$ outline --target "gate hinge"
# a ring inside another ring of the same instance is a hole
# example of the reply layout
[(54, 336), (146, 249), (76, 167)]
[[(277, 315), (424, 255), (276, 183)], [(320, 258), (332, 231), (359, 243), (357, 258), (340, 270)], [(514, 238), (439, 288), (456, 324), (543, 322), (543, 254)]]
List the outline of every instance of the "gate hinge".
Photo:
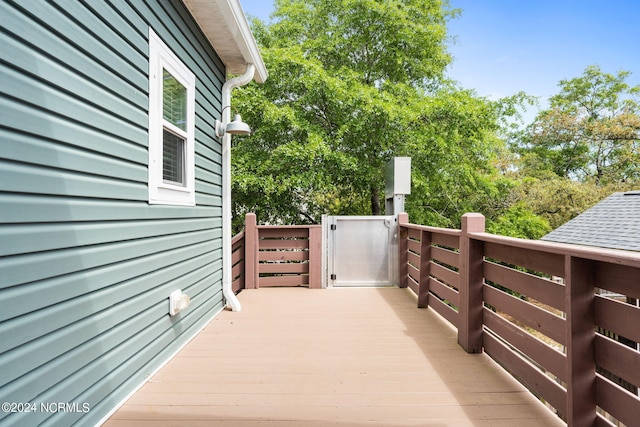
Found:
[(331, 224), (330, 227), (331, 230), (335, 231), (337, 229), (337, 225), (335, 224)]
[(331, 274), (330, 276), (331, 280), (337, 280), (337, 278), (336, 274)]

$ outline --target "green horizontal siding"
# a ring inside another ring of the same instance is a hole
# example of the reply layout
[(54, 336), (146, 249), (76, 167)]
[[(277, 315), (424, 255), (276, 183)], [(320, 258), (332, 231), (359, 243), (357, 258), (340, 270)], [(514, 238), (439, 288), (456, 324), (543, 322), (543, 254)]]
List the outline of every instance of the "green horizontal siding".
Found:
[[(75, 402), (92, 402), (92, 410), (83, 418), (82, 425), (90, 425), (100, 419), (93, 419), (109, 411), (154, 370), (154, 365), (163, 362), (162, 355), (171, 354), (184, 340), (176, 339), (176, 324), (165, 317), (166, 303), (159, 304), (143, 312), (138, 311), (136, 315), (125, 319), (123, 323), (101, 335), (100, 340), (92, 340), (63, 354), (46, 368), (39, 368), (22, 377), (20, 383), (12, 383), (7, 391), (11, 398), (20, 399), (23, 395), (29, 401), (54, 402), (62, 401)], [(222, 307), (217, 294), (211, 292), (200, 297), (204, 304), (199, 311), (195, 307), (180, 320), (180, 329), (184, 329), (183, 338), (191, 330), (196, 330), (203, 326), (210, 317), (199, 318), (197, 314), (218, 312)], [(11, 425), (22, 426), (26, 420), (31, 425), (36, 425), (51, 414), (30, 414), (29, 417), (8, 416), (2, 425)], [(59, 413), (52, 416), (51, 425), (67, 425), (74, 420), (74, 414)], [(21, 392), (33, 386), (40, 392), (36, 395)], [(128, 387), (114, 391), (122, 383), (126, 383)], [(101, 405), (104, 400), (108, 400), (110, 405)], [(46, 387), (57, 381), (50, 388)], [(115, 316), (121, 313), (111, 313)]]
[(3, 183), (3, 189), (9, 192), (65, 195), (71, 197), (93, 197), (109, 199), (116, 199), (141, 200), (147, 196), (147, 186), (141, 182), (135, 183), (123, 180), (118, 180), (113, 177), (108, 177), (59, 169), (51, 167), (43, 167), (0, 160), (0, 179)]
[[(15, 29), (17, 34), (24, 33), (26, 40), (31, 41), (45, 51), (49, 51), (50, 47), (57, 49), (61, 55), (62, 62), (67, 63), (66, 58), (73, 61), (86, 60), (94, 60), (100, 67), (120, 80), (117, 84), (122, 85), (121, 81), (125, 81), (146, 93), (148, 86), (146, 64), (144, 58), (119, 39), (118, 34), (111, 29), (101, 32), (100, 28), (90, 27), (77, 18), (89, 16), (83, 6), (79, 6), (70, 1), (65, 1), (63, 6), (47, 2), (40, 2), (34, 5), (22, 2), (16, 6), (16, 11), (14, 15), (22, 15), (21, 19), (25, 25), (21, 28)], [(36, 32), (41, 30), (46, 40), (41, 37), (34, 38), (31, 33), (32, 27)]]
[[(6, 331), (17, 331), (19, 327), (44, 323), (31, 330), (24, 330), (23, 335), (14, 339), (9, 336), (7, 340), (16, 346), (3, 354), (3, 369), (0, 373), (0, 381), (8, 383), (22, 377), (36, 367), (44, 365), (53, 357), (57, 358), (71, 350), (88, 342), (104, 349), (105, 341), (91, 339), (111, 330), (124, 321), (150, 310), (154, 311), (156, 320), (167, 318), (168, 305), (167, 294), (177, 287), (197, 297), (198, 285), (202, 286), (216, 274), (212, 269), (215, 265), (205, 265), (198, 269), (167, 281), (162, 278), (158, 285), (151, 290), (147, 290), (129, 298), (121, 300), (117, 292), (109, 288), (95, 295), (86, 295), (75, 298), (79, 301), (64, 302), (48, 310), (41, 310), (25, 318), (17, 318), (13, 321), (6, 322)], [(112, 304), (101, 310), (94, 308), (83, 319), (80, 313), (65, 313), (64, 309), (70, 309), (77, 305), (107, 304), (104, 300), (97, 303), (96, 298), (108, 298), (117, 305)], [(122, 333), (130, 337), (135, 337), (135, 331), (123, 330)], [(117, 287), (135, 286), (126, 282)], [(193, 308), (197, 308), (197, 304), (203, 302), (196, 299)], [(9, 345), (3, 342), (2, 349)], [(83, 351), (83, 357), (90, 357)], [(16, 343), (16, 341), (27, 341), (24, 343)], [(168, 274), (172, 278), (170, 268)]]
[(50, 223), (34, 225), (0, 225), (0, 234), (11, 240), (13, 244), (0, 247), (0, 256), (15, 255), (20, 255), (28, 253), (48, 251), (55, 249), (70, 248), (129, 241), (147, 238), (151, 236), (157, 237), (162, 236), (179, 235), (190, 232), (210, 230), (217, 234), (216, 228), (220, 228), (221, 222), (217, 219), (203, 218), (176, 220), (169, 219), (152, 221), (144, 220), (114, 221), (109, 222), (101, 221), (94, 221), (83, 223)]
[(15, 130), (17, 125), (21, 133), (44, 140), (78, 147), (84, 149), (107, 153), (111, 156), (126, 159), (144, 164), (148, 162), (146, 153), (147, 137), (143, 132), (144, 140), (139, 135), (139, 140), (131, 142), (123, 139), (117, 133), (113, 134), (106, 133), (99, 129), (82, 126), (72, 117), (64, 117), (36, 108), (32, 105), (25, 105), (15, 99), (4, 98), (0, 94), (0, 128), (2, 127)]
[[(64, 301), (4, 322), (1, 326), (0, 332), (6, 335), (6, 339), (0, 345), (1, 351), (8, 351), (5, 358), (6, 363), (23, 361), (22, 354), (43, 347), (46, 336), (67, 336), (68, 341), (63, 345), (68, 346), (71, 342), (82, 343), (86, 338), (83, 334), (94, 334), (100, 322), (104, 325), (117, 319), (111, 311), (102, 316), (96, 314), (114, 308), (113, 302), (117, 301), (123, 306), (135, 300), (137, 305), (129, 307), (138, 312), (150, 299), (150, 294), (146, 294), (145, 282), (152, 278), (162, 284), (153, 290), (161, 301), (167, 291), (172, 291), (174, 286), (186, 285), (185, 291), (191, 292), (195, 289), (188, 287), (200, 280), (216, 279), (219, 272), (212, 270), (221, 266), (211, 260), (216, 253), (210, 253), (189, 261), (167, 266), (145, 279), (138, 278), (129, 280), (102, 290)], [(2, 381), (19, 378), (20, 366), (14, 370), (4, 370), (0, 375)], [(33, 355), (46, 359), (50, 354)], [(13, 331), (26, 331), (22, 334), (9, 334)], [(92, 328), (84, 328), (85, 321)], [(181, 264), (187, 265), (191, 269), (187, 270)]]
[[(130, 159), (118, 158), (109, 158), (98, 152), (44, 140), (33, 135), (16, 134), (0, 129), (0, 138), (3, 142), (6, 150), (3, 154), (4, 158), (18, 164), (43, 165), (61, 170), (78, 172), (91, 175), (99, 175), (116, 178), (121, 180), (146, 184), (147, 177), (146, 154), (144, 163), (134, 162)], [(147, 151), (137, 148), (132, 152), (138, 157), (138, 151)]]
[[(88, 104), (87, 99), (71, 95), (58, 88), (46, 87), (39, 85), (37, 80), (26, 78), (19, 73), (23, 71), (0, 65), (0, 72), (3, 76), (3, 82), (9, 89), (5, 91), (4, 96), (13, 99), (14, 103), (21, 103), (25, 105), (25, 109), (30, 108), (37, 110), (32, 113), (34, 116), (43, 111), (47, 114), (61, 117), (63, 121), (70, 121), (87, 128), (113, 134), (113, 130), (117, 129), (118, 131), (115, 137), (143, 145), (147, 123), (146, 115), (124, 103), (110, 103), (102, 101), (100, 105), (94, 105)], [(116, 117), (103, 111), (104, 107), (113, 107), (122, 112), (129, 112), (133, 119), (138, 120), (137, 123), (131, 123), (130, 118)], [(80, 90), (92, 90), (91, 86)], [(41, 121), (40, 125), (47, 124)]]
[(3, 223), (34, 223), (38, 222), (93, 221), (126, 220), (131, 219), (200, 218), (220, 217), (221, 211), (220, 205), (204, 206), (200, 205), (190, 209), (174, 206), (146, 206), (135, 201), (119, 200), (112, 200), (106, 201), (97, 199), (67, 198), (62, 196), (4, 193), (0, 193), (0, 217)]
[[(87, 413), (0, 414), (0, 425), (91, 425), (99, 421), (222, 309), (221, 145), (214, 135), (213, 123), (220, 115), (220, 92), (225, 76), (224, 67), (180, 0), (134, 0), (20, 2), (8, 0), (0, 3), (0, 75), (3, 88), (0, 97), (0, 303), (0, 401), (31, 402), (87, 402), (92, 409)], [(149, 25), (196, 75), (196, 207), (151, 205), (147, 203), (148, 151), (148, 31)], [(168, 313), (168, 294), (181, 288), (193, 301), (188, 310), (171, 319)]]
[[(172, 273), (183, 275), (190, 271), (183, 269), (192, 267), (191, 262), (199, 256), (204, 256), (211, 247), (219, 247), (219, 243), (215, 241), (211, 242), (207, 241), (198, 245), (193, 245), (176, 249), (170, 252), (161, 252), (147, 256), (142, 263), (140, 259), (133, 259), (128, 261), (73, 273), (64, 276), (49, 278), (2, 290), (3, 300), (7, 302), (5, 309), (0, 312), (2, 321), (60, 303), (78, 296), (80, 290), (84, 293), (95, 292), (113, 286), (131, 279), (131, 271), (135, 269), (142, 281), (143, 286), (147, 286), (151, 283), (157, 283), (161, 279), (155, 274), (174, 262), (180, 262), (180, 268), (173, 269)], [(219, 249), (211, 254), (215, 258), (214, 265), (220, 267), (219, 262), (220, 255)]]
[[(94, 55), (78, 50), (75, 46), (59, 36), (61, 32), (73, 34), (77, 30), (76, 26), (66, 21), (53, 19), (50, 23), (46, 14), (41, 12), (40, 7), (48, 8), (45, 2), (33, 4), (23, 2), (17, 4), (2, 6), (2, 25), (11, 38), (18, 40), (32, 53), (23, 55), (23, 60), (29, 64), (27, 71), (36, 69), (36, 76), (40, 71), (35, 67), (49, 65), (45, 63), (38, 63), (38, 54), (42, 54), (80, 76), (87, 76), (125, 99), (129, 99), (137, 104), (142, 110), (146, 110), (148, 86), (146, 79), (146, 71), (129, 68), (116, 73), (111, 66), (103, 61), (97, 62)], [(78, 5), (70, 5), (69, 9), (78, 9)], [(34, 19), (32, 13), (39, 15), (39, 19)], [(141, 35), (140, 40), (144, 41), (146, 37)], [(30, 8), (25, 11), (22, 6)], [(52, 26), (57, 24), (57, 29)]]
[(47, 278), (70, 274), (75, 272), (133, 259), (143, 255), (149, 255), (163, 252), (176, 248), (185, 247), (213, 240), (215, 236), (213, 229), (203, 231), (192, 231), (176, 235), (164, 236), (146, 239), (138, 239), (115, 243), (94, 245), (77, 248), (67, 248), (63, 249), (3, 258), (0, 262), (0, 269), (5, 272), (2, 281), (2, 287), (4, 288)]
[(6, 66), (2, 73), (7, 73), (6, 80), (11, 79), (12, 83), (7, 85), (9, 92), (26, 102), (34, 102), (39, 103), (45, 94), (30, 82), (34, 79), (46, 80), (53, 88), (49, 90), (49, 98), (55, 96), (56, 90), (63, 90), (67, 93), (81, 94), (84, 101), (100, 108), (105, 112), (119, 117), (125, 121), (129, 121), (140, 126), (144, 126), (146, 121), (146, 93), (132, 88), (128, 91), (113, 92), (104, 82), (79, 76), (77, 69), (70, 69), (68, 64), (61, 64), (57, 58), (52, 58), (48, 52), (37, 52), (17, 39), (1, 33), (0, 41), (6, 53), (14, 59), (11, 64), (12, 69), (20, 70), (19, 75), (10, 75), (6, 69), (10, 68)]

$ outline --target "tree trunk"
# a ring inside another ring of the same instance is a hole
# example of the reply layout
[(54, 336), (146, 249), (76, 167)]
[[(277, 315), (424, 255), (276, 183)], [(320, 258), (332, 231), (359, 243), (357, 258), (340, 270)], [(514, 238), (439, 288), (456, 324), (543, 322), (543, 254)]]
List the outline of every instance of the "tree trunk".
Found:
[(381, 207), (379, 193), (378, 189), (373, 185), (372, 185), (370, 189), (371, 203), (371, 209), (372, 215), (381, 215)]

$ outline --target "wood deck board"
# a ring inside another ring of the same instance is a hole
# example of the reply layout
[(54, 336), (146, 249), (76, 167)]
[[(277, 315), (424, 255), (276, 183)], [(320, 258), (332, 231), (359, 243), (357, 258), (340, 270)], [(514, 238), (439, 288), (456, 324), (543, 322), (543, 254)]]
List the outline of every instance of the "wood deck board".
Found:
[(223, 312), (111, 417), (104, 425), (108, 427), (131, 426), (315, 426), (338, 425), (352, 427), (368, 425), (403, 426), (509, 426), (517, 423), (519, 427), (565, 425), (485, 355), (469, 355), (458, 346), (455, 332), (429, 309), (417, 309), (415, 297), (407, 289), (387, 288), (353, 288), (318, 290), (295, 288), (244, 290), (239, 296), (243, 308), (241, 312)]

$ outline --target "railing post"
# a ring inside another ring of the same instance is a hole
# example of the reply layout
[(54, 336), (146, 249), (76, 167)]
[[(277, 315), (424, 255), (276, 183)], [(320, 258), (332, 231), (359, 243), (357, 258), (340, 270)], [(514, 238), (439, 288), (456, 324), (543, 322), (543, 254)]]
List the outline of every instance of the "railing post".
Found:
[(309, 229), (309, 289), (322, 289), (322, 228), (315, 226), (311, 226)]
[(483, 284), (484, 280), (483, 273), (483, 242), (474, 240), (469, 237), (469, 233), (485, 231), (485, 217), (478, 213), (468, 213), (462, 216), (462, 231), (460, 239), (460, 267), (459, 272), (460, 286), (459, 290), (460, 302), (459, 310), (458, 343), (467, 353), (481, 353), (483, 346)]
[(420, 265), (420, 270), (418, 294), (418, 308), (424, 308), (428, 307), (429, 299), (429, 284), (430, 276), (431, 254), (431, 232), (423, 230), (421, 232)]
[(258, 289), (258, 253), (259, 249), (258, 244), (259, 243), (258, 236), (257, 221), (255, 213), (247, 213), (245, 219), (245, 289)]
[(398, 279), (399, 281), (398, 286), (405, 289), (408, 285), (408, 230), (402, 225), (409, 224), (409, 219), (408, 214), (403, 212), (398, 214)]
[(594, 426), (596, 422), (596, 395), (595, 384), (596, 374), (595, 351), (595, 317), (594, 266), (592, 261), (565, 255), (565, 305), (566, 309), (567, 381), (567, 425), (572, 426)]

